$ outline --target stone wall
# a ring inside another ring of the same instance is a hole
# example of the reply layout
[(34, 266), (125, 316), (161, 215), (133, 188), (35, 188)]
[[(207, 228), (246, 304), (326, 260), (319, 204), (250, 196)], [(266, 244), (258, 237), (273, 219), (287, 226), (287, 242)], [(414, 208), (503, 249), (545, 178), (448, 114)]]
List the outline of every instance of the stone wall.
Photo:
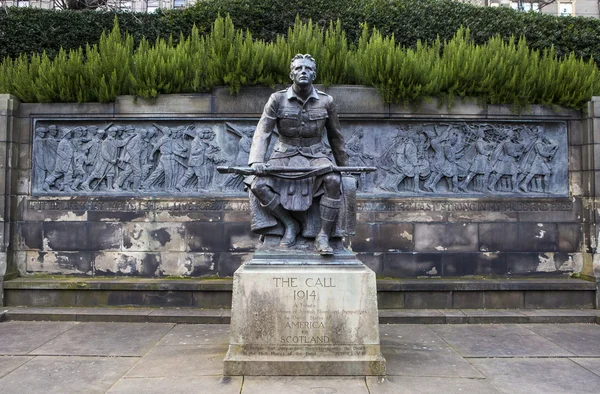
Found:
[[(334, 86), (325, 90), (335, 98), (346, 138), (357, 162), (380, 167), (379, 173), (360, 179), (358, 225), (350, 245), (380, 277), (436, 277), (557, 275), (575, 272), (593, 275), (592, 249), (595, 245), (594, 198), (593, 130), (599, 123), (593, 111), (598, 102), (592, 102), (589, 113), (535, 106), (518, 115), (508, 106), (480, 107), (475, 101), (457, 102), (450, 110), (433, 102), (414, 108), (384, 104), (373, 88)], [(5, 211), (10, 213), (10, 244), (6, 245), (9, 272), (88, 275), (191, 276), (230, 276), (251, 254), (257, 238), (250, 233), (247, 200), (238, 180), (199, 171), (183, 179), (190, 161), (185, 156), (168, 171), (160, 168), (163, 152), (146, 153), (144, 175), (137, 179), (126, 156), (127, 142), (155, 130), (155, 145), (168, 127), (189, 151), (196, 138), (215, 154), (203, 154), (212, 169), (219, 164), (234, 164), (241, 154), (245, 131), (255, 126), (271, 89), (254, 87), (233, 97), (224, 89), (216, 89), (212, 94), (162, 96), (152, 102), (125, 96), (110, 104), (24, 104), (9, 96), (1, 96), (2, 108), (11, 106), (12, 118), (1, 111), (0, 127), (15, 125), (13, 140), (0, 140), (0, 145), (14, 153), (0, 175), (6, 177)], [(117, 164), (113, 173), (100, 165), (97, 156), (92, 155), (94, 135), (104, 142), (112, 132)], [(71, 161), (70, 178), (65, 181), (65, 170), (57, 171), (58, 144), (66, 135), (76, 149), (86, 154)], [(531, 152), (547, 150), (548, 178), (544, 178), (540, 158)], [(505, 165), (501, 165), (503, 159), (518, 164), (517, 185)], [(441, 152), (456, 158), (456, 169), (439, 159)], [(486, 155), (487, 171), (478, 171), (474, 162)], [(50, 137), (50, 126), (56, 126), (56, 137)], [(118, 188), (113, 185), (129, 169)], [(436, 167), (441, 175), (433, 182)]]

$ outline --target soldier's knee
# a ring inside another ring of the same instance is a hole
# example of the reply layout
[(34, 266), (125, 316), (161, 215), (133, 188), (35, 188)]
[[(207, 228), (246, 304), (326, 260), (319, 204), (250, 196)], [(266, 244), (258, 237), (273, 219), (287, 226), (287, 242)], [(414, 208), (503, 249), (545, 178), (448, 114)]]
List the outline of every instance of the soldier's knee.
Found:
[(258, 180), (251, 185), (250, 189), (252, 193), (258, 196), (264, 195), (264, 194), (268, 192), (268, 187), (265, 183), (260, 180)]
[(335, 173), (331, 173), (326, 175), (324, 179), (325, 187), (330, 190), (336, 190), (340, 188), (341, 182), (341, 178), (340, 174)]

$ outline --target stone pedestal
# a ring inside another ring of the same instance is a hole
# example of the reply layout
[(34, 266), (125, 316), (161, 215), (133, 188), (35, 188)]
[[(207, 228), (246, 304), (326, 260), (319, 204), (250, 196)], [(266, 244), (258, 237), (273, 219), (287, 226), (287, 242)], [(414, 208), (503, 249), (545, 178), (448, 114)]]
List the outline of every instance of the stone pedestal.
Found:
[[(258, 258), (239, 268), (234, 275), (230, 342), (229, 349), (224, 361), (224, 375), (385, 375), (385, 361), (380, 352), (376, 282), (375, 273), (354, 258), (353, 263), (346, 258), (341, 265), (331, 264), (332, 260), (326, 260), (329, 264), (297, 264), (293, 265), (275, 264), (265, 264), (265, 256)], [(323, 258), (314, 256), (306, 261), (313, 262)]]

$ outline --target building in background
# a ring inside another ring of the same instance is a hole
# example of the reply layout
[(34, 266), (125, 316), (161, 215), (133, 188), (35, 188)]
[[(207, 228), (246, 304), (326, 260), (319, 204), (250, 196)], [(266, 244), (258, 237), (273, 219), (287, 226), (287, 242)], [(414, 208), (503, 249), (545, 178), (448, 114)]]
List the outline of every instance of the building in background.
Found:
[[(199, 0), (0, 0), (0, 6), (6, 6), (35, 7), (49, 9), (72, 9), (97, 8), (139, 12), (153, 12), (159, 8), (167, 9), (184, 8)], [(523, 11), (533, 11), (562, 16), (568, 15), (600, 18), (600, 0), (480, 0), (457, 0), (481, 6), (508, 7)]]

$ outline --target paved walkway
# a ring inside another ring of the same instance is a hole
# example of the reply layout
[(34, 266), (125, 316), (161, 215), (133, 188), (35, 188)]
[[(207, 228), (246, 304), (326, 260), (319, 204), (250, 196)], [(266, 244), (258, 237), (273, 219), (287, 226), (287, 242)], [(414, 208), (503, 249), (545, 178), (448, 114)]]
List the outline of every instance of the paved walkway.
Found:
[(228, 340), (228, 325), (184, 325), (159, 323), (9, 322), (0, 323), (0, 392), (4, 394), (15, 393), (163, 393), (323, 394), (344, 393), (360, 394), (399, 393), (600, 393), (600, 324), (410, 325), (381, 325), (382, 351), (387, 360), (388, 376), (385, 382), (375, 378), (358, 378), (238, 377), (223, 379), (220, 374)]

